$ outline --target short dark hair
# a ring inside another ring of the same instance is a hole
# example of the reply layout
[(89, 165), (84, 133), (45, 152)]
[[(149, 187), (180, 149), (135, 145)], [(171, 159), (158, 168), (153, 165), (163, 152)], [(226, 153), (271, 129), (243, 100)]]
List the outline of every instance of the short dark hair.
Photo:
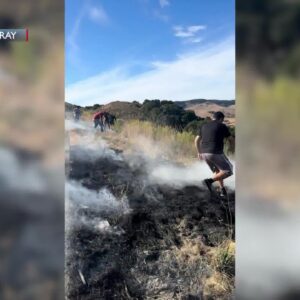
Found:
[(215, 112), (213, 114), (213, 118), (216, 120), (221, 120), (225, 118), (225, 115), (220, 111)]

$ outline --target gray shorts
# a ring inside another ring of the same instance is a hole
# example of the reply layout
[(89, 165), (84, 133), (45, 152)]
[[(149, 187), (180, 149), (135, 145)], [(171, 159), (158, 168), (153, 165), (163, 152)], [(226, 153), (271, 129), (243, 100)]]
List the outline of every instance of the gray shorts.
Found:
[(213, 172), (217, 172), (222, 171), (231, 174), (233, 174), (233, 167), (229, 160), (228, 159), (224, 154), (219, 154), (205, 153), (201, 153), (202, 157), (208, 165)]

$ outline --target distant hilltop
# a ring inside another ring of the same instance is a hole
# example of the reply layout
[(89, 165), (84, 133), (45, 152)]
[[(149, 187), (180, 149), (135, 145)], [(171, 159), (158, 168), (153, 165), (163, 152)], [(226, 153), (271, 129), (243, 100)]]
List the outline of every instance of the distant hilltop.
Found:
[[(216, 111), (221, 111), (225, 114), (227, 123), (234, 126), (235, 122), (235, 100), (218, 100), (196, 99), (191, 100), (183, 101), (177, 101), (161, 100), (160, 103), (166, 103), (177, 106), (182, 110), (189, 111), (193, 111), (198, 117), (203, 118), (212, 117), (212, 114)], [(104, 105), (96, 104), (89, 106), (81, 107), (85, 112), (93, 113), (100, 109), (105, 110), (114, 115), (118, 118), (127, 119), (131, 119), (135, 118), (140, 115), (141, 111), (143, 111), (143, 104), (139, 102), (135, 101), (131, 102), (121, 101), (115, 101)], [(65, 108), (67, 112), (72, 111), (76, 105), (70, 104), (72, 103), (65, 102)], [(144, 100), (150, 102), (160, 101), (158, 100)]]
[[(179, 106), (185, 108), (189, 107), (193, 105), (204, 104), (215, 104), (222, 107), (229, 107), (235, 105), (235, 100), (226, 100), (204, 99), (193, 99), (191, 100), (178, 101), (166, 100), (160, 100), (163, 101), (171, 101), (178, 105)], [(104, 108), (106, 107), (110, 108), (114, 108), (116, 106), (120, 106), (118, 107), (124, 106), (128, 108), (128, 106), (139, 106), (140, 103), (136, 101), (131, 102), (123, 101), (113, 101), (109, 103), (104, 105), (99, 104), (95, 104), (91, 106), (84, 106), (86, 107), (79, 106), (81, 107), (88, 110)], [(65, 107), (67, 111), (72, 110), (76, 105), (72, 104), (68, 102), (65, 102)]]
[(212, 100), (204, 99), (191, 99), (193, 100), (180, 101), (176, 101), (176, 104), (183, 107), (188, 107), (192, 105), (203, 104), (205, 103), (210, 104), (215, 104), (221, 106), (228, 107), (234, 105), (235, 105), (235, 100), (218, 100), (210, 99)]

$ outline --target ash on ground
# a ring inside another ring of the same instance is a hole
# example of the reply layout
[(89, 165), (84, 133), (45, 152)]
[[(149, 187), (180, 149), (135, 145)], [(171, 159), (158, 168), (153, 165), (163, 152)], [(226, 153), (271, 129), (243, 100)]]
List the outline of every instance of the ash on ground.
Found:
[[(234, 193), (230, 191), (228, 200), (224, 201), (211, 196), (203, 186), (199, 185), (180, 187), (158, 184), (150, 181), (147, 171), (147, 160), (141, 157), (133, 163), (117, 152), (113, 155), (96, 156), (93, 150), (73, 145), (70, 149), (70, 159), (67, 166), (70, 182), (66, 207), (67, 218), (66, 223), (66, 283), (68, 299), (186, 299), (217, 299), (204, 292), (204, 281), (212, 275), (212, 271), (208, 263), (210, 250), (219, 245), (226, 239), (234, 239)], [(229, 275), (234, 278), (234, 266)]]

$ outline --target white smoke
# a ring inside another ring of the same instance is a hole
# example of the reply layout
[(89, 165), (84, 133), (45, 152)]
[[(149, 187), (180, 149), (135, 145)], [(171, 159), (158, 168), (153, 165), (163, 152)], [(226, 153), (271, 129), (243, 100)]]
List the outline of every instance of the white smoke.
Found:
[[(132, 168), (144, 169), (146, 174), (147, 183), (151, 184), (168, 185), (173, 187), (182, 188), (189, 185), (202, 186), (202, 181), (206, 178), (210, 178), (212, 173), (206, 163), (198, 161), (186, 166), (180, 166), (161, 157), (154, 155), (149, 156), (147, 152), (142, 151), (139, 146), (138, 152), (125, 155), (115, 152), (102, 137), (102, 135), (96, 134), (94, 129), (88, 124), (84, 122), (75, 122), (70, 120), (66, 120), (66, 129), (71, 131), (75, 128), (83, 130), (81, 134), (77, 132), (78, 141), (75, 144), (81, 146), (76, 149), (76, 154), (75, 159), (91, 161), (96, 161), (97, 159), (105, 157), (114, 160), (119, 161), (123, 160)], [(96, 212), (121, 213), (125, 213), (129, 211), (129, 205), (126, 198), (116, 199), (110, 191), (106, 188), (102, 189), (98, 192), (87, 189), (77, 182), (72, 181), (66, 183), (66, 212), (67, 224), (72, 220), (84, 225), (91, 226), (100, 230), (110, 230), (110, 225), (105, 222), (109, 222), (99, 217), (88, 218), (78, 215), (78, 209), (90, 209)], [(233, 189), (235, 188), (235, 177), (234, 175), (225, 180), (225, 185)], [(146, 137), (142, 140), (145, 145), (152, 144)], [(160, 152), (159, 148), (154, 152)]]
[(66, 225), (67, 229), (71, 226), (78, 225), (82, 225), (96, 227), (104, 229), (108, 227), (103, 225), (103, 218), (99, 217), (94, 218), (90, 218), (85, 216), (79, 215), (78, 211), (81, 210), (88, 209), (94, 212), (105, 212), (111, 214), (113, 213), (119, 215), (125, 214), (130, 211), (129, 207), (128, 200), (125, 196), (120, 199), (116, 199), (116, 197), (108, 190), (104, 188), (97, 192), (86, 188), (79, 183), (74, 181), (70, 181), (66, 183)]
[(107, 157), (117, 161), (119, 161), (123, 160), (123, 157), (115, 152), (115, 151), (108, 147), (107, 143), (104, 140), (100, 139), (97, 142), (86, 145), (86, 148), (93, 151), (89, 151), (92, 156), (93, 161), (102, 157)]
[(107, 157), (116, 160), (122, 160), (123, 158), (115, 153), (112, 149), (110, 149), (106, 141), (98, 135), (100, 129), (95, 129), (91, 123), (83, 121), (76, 122), (67, 118), (65, 121), (65, 129), (67, 136), (67, 140), (65, 141), (69, 144), (65, 146), (67, 150), (70, 146), (71, 132), (78, 130), (77, 135), (79, 136), (76, 140), (76, 145), (81, 146), (83, 150), (92, 150), (87, 152), (88, 151), (77, 152), (79, 155), (78, 159), (83, 160), (96, 160), (103, 157)]
[(127, 202), (125, 198), (120, 201), (116, 199), (114, 195), (105, 188), (97, 192), (86, 188), (80, 184), (74, 181), (66, 182), (66, 193), (67, 201), (71, 201), (74, 203), (92, 208), (108, 211), (123, 210)]
[[(179, 166), (175, 163), (169, 162), (161, 154), (166, 152), (157, 143), (153, 145), (152, 141), (145, 137), (137, 139), (142, 142), (136, 145), (138, 150), (138, 154), (128, 155), (124, 158), (123, 155), (118, 154), (110, 148), (106, 141), (102, 139), (99, 135), (95, 138), (95, 132), (93, 128), (89, 127), (87, 123), (83, 122), (75, 122), (70, 120), (66, 120), (67, 123), (66, 128), (78, 128), (86, 130), (80, 138), (79, 142), (83, 149), (92, 151), (82, 151), (82, 155), (79, 153), (79, 159), (86, 160), (95, 160), (104, 157), (108, 157), (114, 160), (126, 160), (130, 166), (135, 166), (140, 165), (142, 161), (146, 162), (146, 166), (150, 183), (165, 184), (171, 186), (182, 187), (190, 185), (202, 185), (202, 181), (206, 178), (212, 177), (212, 173), (206, 163), (202, 162), (196, 162), (186, 166)], [(235, 175), (234, 175), (225, 180), (225, 185), (233, 189), (235, 188)], [(166, 162), (162, 164), (161, 159), (163, 158)], [(236, 163), (232, 162), (234, 168)]]
[(73, 120), (69, 119), (65, 119), (65, 131), (69, 131), (78, 129), (81, 130), (91, 131), (92, 129), (91, 124), (90, 126), (87, 122), (81, 121), (76, 122)]
[[(150, 181), (159, 184), (164, 184), (179, 187), (183, 187), (189, 185), (200, 185), (205, 178), (212, 178), (212, 173), (208, 166), (203, 162), (198, 162), (188, 166), (178, 166), (172, 163), (168, 163), (161, 165), (154, 166), (150, 171), (149, 176)], [(225, 180), (225, 184), (234, 190), (235, 184), (235, 177), (234, 175)]]

